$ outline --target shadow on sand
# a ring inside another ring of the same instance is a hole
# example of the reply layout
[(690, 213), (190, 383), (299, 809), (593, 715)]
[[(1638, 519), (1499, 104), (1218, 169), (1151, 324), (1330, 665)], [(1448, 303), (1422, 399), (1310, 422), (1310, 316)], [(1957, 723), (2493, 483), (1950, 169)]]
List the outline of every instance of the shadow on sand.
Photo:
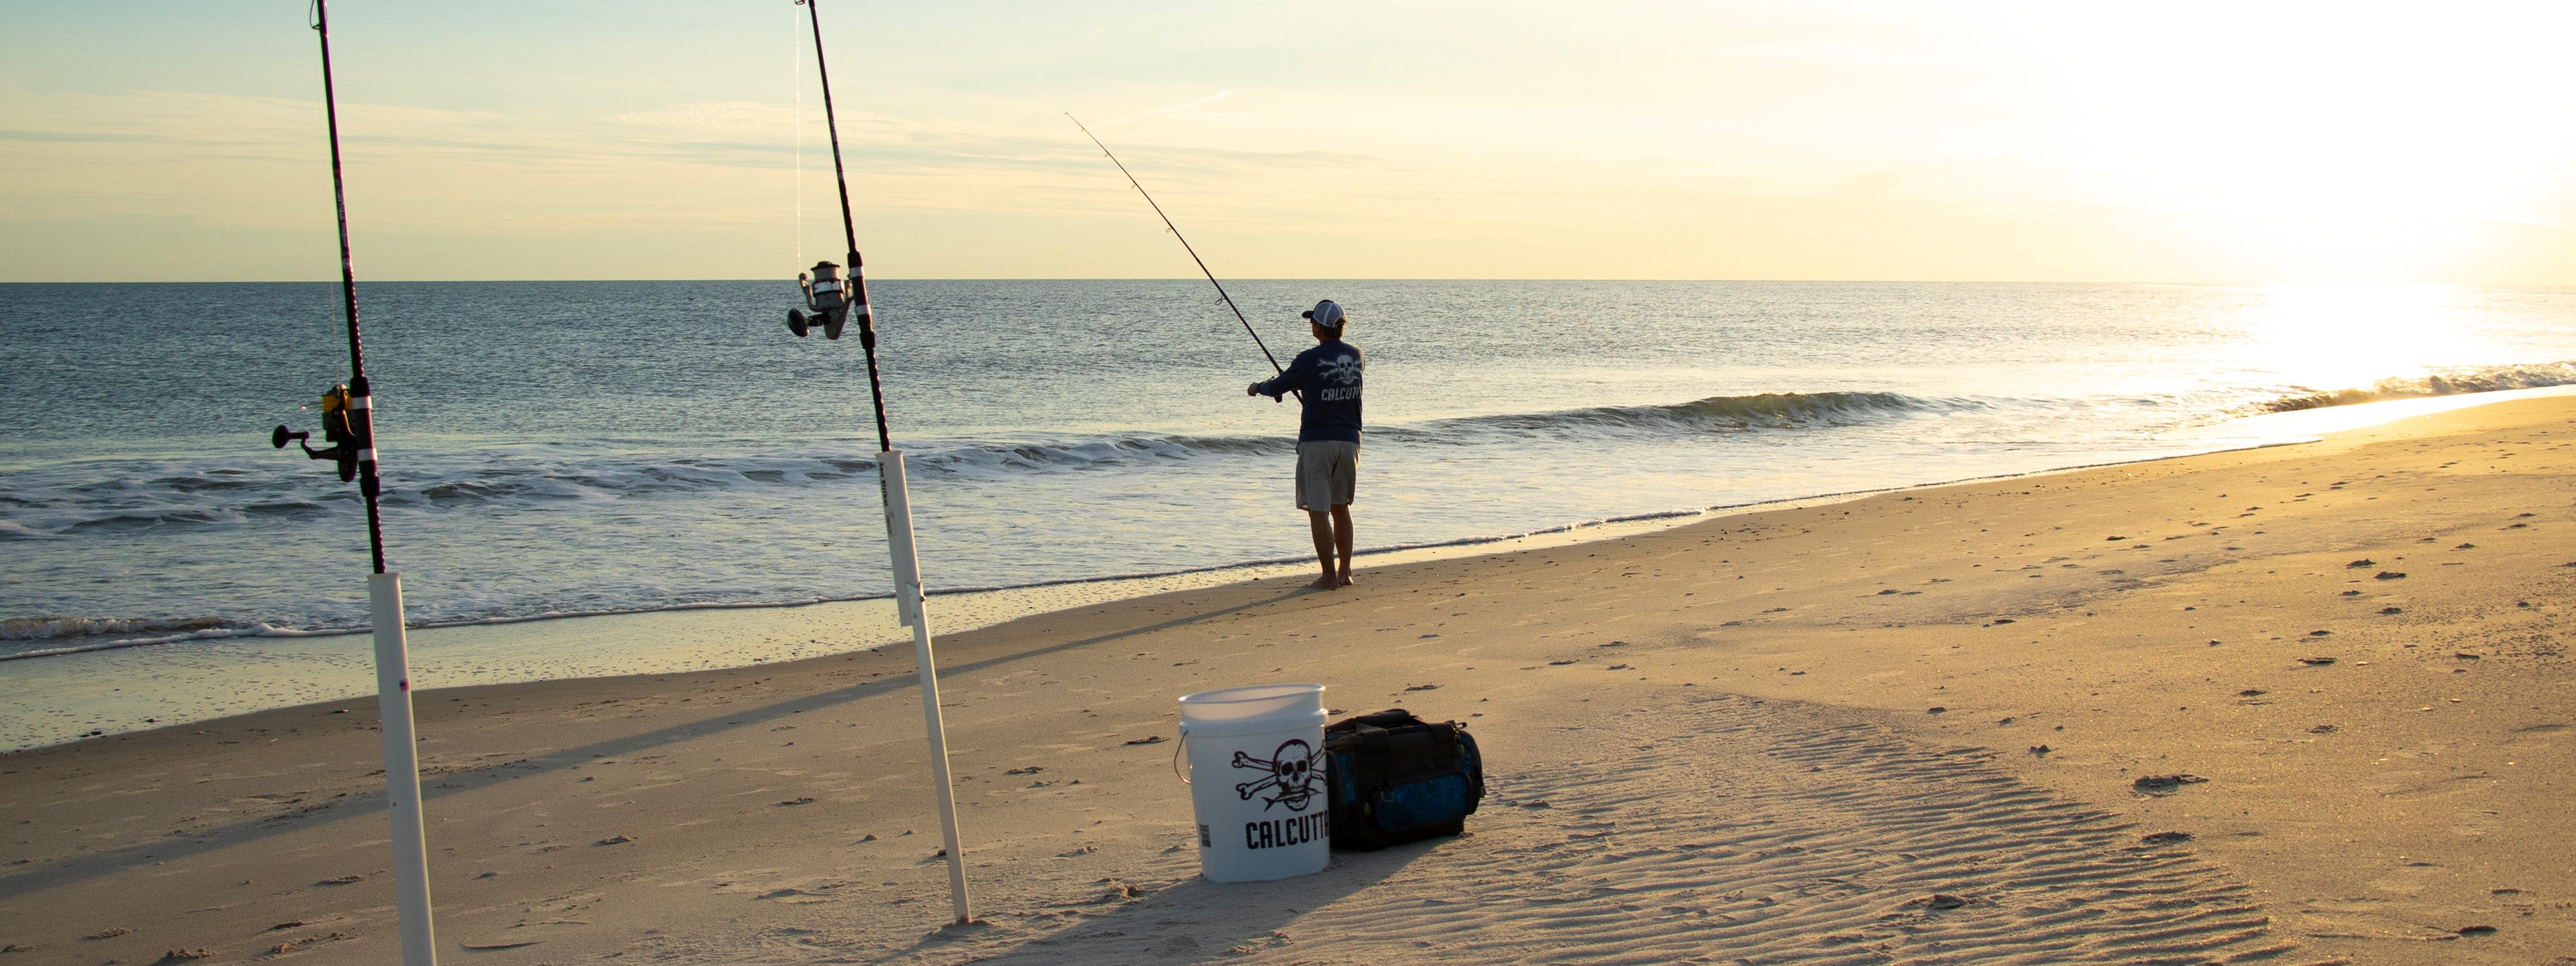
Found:
[[(423, 794), (428, 809), (439, 799), (500, 786), (508, 782), (567, 770), (602, 757), (625, 756), (694, 739), (767, 724), (789, 716), (914, 688), (915, 677), (904, 675), (795, 698), (578, 747), (564, 749), (492, 767), (425, 778)], [(0, 899), (10, 899), (156, 863), (164, 863), (311, 829), (322, 823), (376, 818), (385, 808), (386, 794), (381, 790), (348, 796), (312, 810), (252, 819), (178, 838), (145, 842), (58, 861), (0, 879)], [(1300, 587), (1220, 608), (1171, 618), (1162, 622), (940, 668), (942, 679), (975, 673), (1058, 652), (1074, 650), (1186, 625), (1316, 592)], [(362, 834), (380, 836), (381, 828)]]
[[(1182, 963), (1227, 961), (1255, 952), (1329, 937), (1292, 935), (1284, 930), (1298, 918), (1391, 878), (1447, 840), (1432, 840), (1371, 852), (1336, 852), (1324, 872), (1270, 882), (1218, 883), (1196, 876), (1128, 901), (1114, 887), (1103, 897), (1058, 906), (1050, 923), (1043, 911), (1002, 937), (994, 926), (949, 927), (927, 935), (907, 953), (937, 951), (970, 953), (972, 962), (1024, 966), (1082, 963), (1120, 964), (1149, 961)], [(960, 946), (979, 943), (993, 946), (989, 950)]]

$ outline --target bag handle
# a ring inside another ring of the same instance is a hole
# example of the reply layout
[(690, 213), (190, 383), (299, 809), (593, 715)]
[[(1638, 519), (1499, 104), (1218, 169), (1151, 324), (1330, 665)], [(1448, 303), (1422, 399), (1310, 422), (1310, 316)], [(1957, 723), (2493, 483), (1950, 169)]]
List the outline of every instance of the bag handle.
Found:
[(1390, 744), (1390, 729), (1367, 723), (1359, 723), (1354, 729), (1354, 733), (1360, 741), (1363, 748), (1371, 752), (1384, 752)]

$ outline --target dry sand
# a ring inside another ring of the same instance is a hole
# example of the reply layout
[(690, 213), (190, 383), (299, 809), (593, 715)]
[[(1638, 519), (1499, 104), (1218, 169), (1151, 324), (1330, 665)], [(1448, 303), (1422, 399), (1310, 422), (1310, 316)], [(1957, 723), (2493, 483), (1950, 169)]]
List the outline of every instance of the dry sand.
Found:
[[(1042, 615), (943, 640), (944, 683), (978, 924), (951, 929), (908, 651), (724, 671), (425, 691), (419, 706), (441, 955), (453, 962), (1170, 962), (1957, 963), (1980, 962), (2576, 963), (2576, 791), (2568, 612), (2576, 600), (2576, 398), (2505, 402), (2337, 434), (2320, 443), (1887, 494), (1851, 503), (1753, 513), (1616, 541), (1366, 570), (1355, 589), (1304, 593), (1290, 577)], [(257, 714), (0, 756), (0, 963), (152, 963), (173, 950), (212, 950), (208, 961), (394, 962), (396, 945), (371, 700)], [(1208, 687), (1310, 679), (1348, 712), (1396, 706), (1471, 722), (1488, 755), (1492, 792), (1464, 838), (1336, 859), (1324, 874), (1272, 884), (1215, 885), (1196, 878), (1186, 789), (1170, 772), (1175, 696)]]

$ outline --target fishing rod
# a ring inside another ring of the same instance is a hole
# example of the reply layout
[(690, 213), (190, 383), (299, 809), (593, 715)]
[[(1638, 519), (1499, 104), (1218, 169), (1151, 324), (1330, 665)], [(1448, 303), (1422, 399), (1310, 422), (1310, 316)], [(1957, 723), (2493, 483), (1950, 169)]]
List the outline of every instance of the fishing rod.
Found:
[[(798, 278), (806, 290), (808, 305), (820, 312), (827, 339), (839, 339), (844, 325), (853, 321), (858, 325), (861, 343), (865, 352), (876, 426), (882, 453), (892, 450), (876, 353), (876, 336), (857, 243), (844, 163), (837, 135), (837, 126), (816, 5), (808, 0), (795, 0), (808, 9), (817, 56), (817, 72), (822, 89), (847, 251), (847, 279), (841, 278), (837, 267), (825, 260), (814, 267), (811, 280), (802, 273)], [(810, 329), (803, 312), (790, 310), (789, 330), (802, 339)]]
[(880, 448), (879, 471), (899, 625), (912, 628), (932, 773), (940, 812), (955, 925), (972, 923), (959, 826), (939, 698), (936, 657), (923, 603), (923, 589), (910, 510), (904, 452), (892, 448), (875, 349), (876, 338), (855, 235), (854, 220), (837, 130), (816, 0), (794, 0), (808, 9), (832, 150), (848, 253), (848, 275), (826, 260), (798, 278), (811, 314), (790, 309), (788, 329), (801, 339), (819, 325), (828, 340), (838, 340), (845, 325), (855, 321), (864, 348)]
[[(311, 27), (319, 37), (332, 174), (346, 332), (352, 376), (341, 395), (345, 417), (345, 455), (338, 457), (342, 479), (349, 480), (354, 468), (364, 500), (373, 572), (386, 573), (379, 498), (380, 488), (377, 454), (372, 444), (371, 388), (365, 372), (348, 225), (342, 162), (324, 0), (313, 0)], [(329, 413), (335, 408), (325, 395), (326, 441), (331, 441)], [(316, 452), (305, 446), (308, 455)]]
[(278, 424), (269, 436), (273, 449), (294, 441), (310, 459), (333, 461), (342, 482), (356, 481), (363, 497), (372, 567), (369, 592), (379, 693), (380, 728), (386, 776), (400, 938), (405, 966), (435, 966), (436, 959), (412, 701), (399, 573), (387, 570), (379, 500), (381, 485), (372, 425), (372, 390), (365, 370), (350, 240), (325, 0), (313, 0), (308, 24), (319, 40), (340, 260), (341, 286), (351, 378), (324, 391), (320, 404), (326, 448), (317, 450), (309, 444), (310, 435)]
[(1275, 371), (1284, 374), (1284, 370), (1223, 287), (1179, 230), (1128, 169), (1114, 155), (1096, 135), (1067, 111), (1066, 116), (1094, 142), (1130, 182), (1153, 209), (1219, 293), (1221, 298), (1241, 323)]

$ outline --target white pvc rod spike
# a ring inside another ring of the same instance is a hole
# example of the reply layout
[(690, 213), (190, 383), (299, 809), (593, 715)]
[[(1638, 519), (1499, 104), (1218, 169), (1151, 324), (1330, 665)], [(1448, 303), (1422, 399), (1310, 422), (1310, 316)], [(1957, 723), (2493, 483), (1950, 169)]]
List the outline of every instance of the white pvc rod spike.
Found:
[(899, 618), (913, 630), (930, 757), (940, 810), (956, 925), (972, 922), (964, 870), (959, 828), (941, 712), (932, 639), (922, 604), (923, 595), (910, 513), (904, 453), (890, 449), (880, 454), (880, 471)]
[(403, 604), (398, 572), (371, 574), (369, 584), (379, 696), (379, 705), (401, 944), (405, 966), (436, 966), (421, 790), (408, 666)]

